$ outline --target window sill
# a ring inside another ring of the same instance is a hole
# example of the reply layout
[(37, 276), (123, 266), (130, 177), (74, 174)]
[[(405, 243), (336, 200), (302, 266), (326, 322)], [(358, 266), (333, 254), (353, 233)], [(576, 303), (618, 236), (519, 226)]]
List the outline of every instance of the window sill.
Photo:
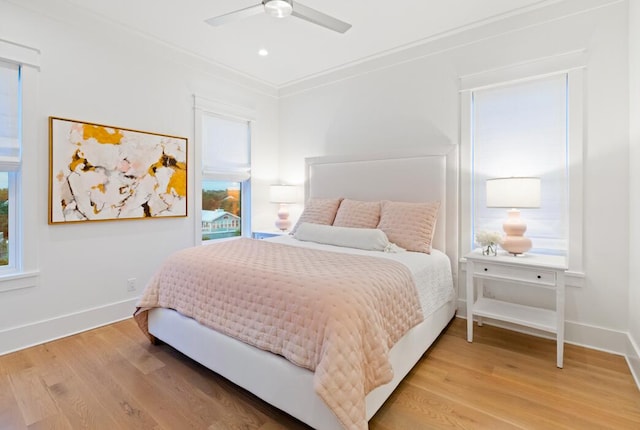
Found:
[(233, 237), (220, 238), (216, 239), (204, 240), (201, 241), (201, 245), (205, 245), (204, 246), (212, 244), (224, 242), (228, 241), (237, 240), (245, 236), (231, 236)]
[(38, 285), (39, 277), (39, 271), (32, 271), (28, 272), (24, 272), (2, 275), (0, 275), (0, 293), (7, 291), (34, 287)]

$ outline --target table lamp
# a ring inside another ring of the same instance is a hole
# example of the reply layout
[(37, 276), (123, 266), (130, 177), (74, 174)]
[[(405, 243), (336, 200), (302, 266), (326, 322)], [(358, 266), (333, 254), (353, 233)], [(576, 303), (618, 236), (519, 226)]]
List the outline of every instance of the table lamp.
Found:
[(288, 230), (291, 226), (291, 222), (289, 219), (288, 204), (295, 203), (297, 200), (298, 195), (296, 186), (279, 184), (270, 186), (270, 202), (279, 204), (278, 217), (275, 223), (276, 226), (279, 230), (284, 231)]
[(540, 207), (540, 178), (530, 177), (510, 177), (508, 178), (500, 178), (488, 179), (486, 182), (486, 206), (492, 208), (511, 208), (507, 211), (508, 215), (507, 219), (503, 224), (503, 229), (506, 235), (500, 245), (505, 250), (514, 255), (522, 254), (532, 248), (532, 241), (524, 236), (527, 226), (520, 216), (519, 208), (536, 208)]

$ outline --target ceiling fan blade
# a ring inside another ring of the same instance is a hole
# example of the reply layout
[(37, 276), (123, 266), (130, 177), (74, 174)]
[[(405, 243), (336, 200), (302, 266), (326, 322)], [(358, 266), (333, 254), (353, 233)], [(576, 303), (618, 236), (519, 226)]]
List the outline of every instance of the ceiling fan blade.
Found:
[(351, 24), (342, 21), (296, 2), (293, 5), (292, 15), (340, 33), (344, 33), (351, 28)]
[(240, 19), (262, 13), (264, 12), (264, 6), (261, 2), (259, 4), (238, 10), (225, 14), (205, 20), (205, 22), (213, 26), (218, 26)]

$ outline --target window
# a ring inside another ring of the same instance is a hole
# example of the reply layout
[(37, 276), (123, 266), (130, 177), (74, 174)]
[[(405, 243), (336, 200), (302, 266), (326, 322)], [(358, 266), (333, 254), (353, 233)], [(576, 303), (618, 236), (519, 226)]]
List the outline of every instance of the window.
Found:
[(521, 209), (522, 217), (527, 224), (526, 236), (534, 242), (532, 252), (566, 255), (568, 242), (567, 215), (567, 74), (560, 75), (473, 91), (472, 97), (473, 209), (472, 239), (478, 230), (502, 231), (502, 223), (506, 216), (506, 210), (498, 208), (486, 208), (486, 180), (491, 178), (518, 176), (541, 178), (541, 203), (538, 209)]
[(19, 221), (16, 217), (16, 180), (20, 170), (20, 120), (21, 116), (20, 105), (20, 66), (0, 60), (0, 272), (14, 269), (20, 264), (16, 250), (16, 238), (13, 232)]
[(584, 67), (587, 55), (581, 51), (547, 57), (460, 77), (461, 108), (460, 187), (460, 251), (463, 256), (473, 248), (475, 231), (482, 229), (502, 231), (501, 224), (506, 217), (506, 210), (485, 208), (486, 178), (516, 176), (541, 176), (541, 209), (521, 210), (528, 227), (526, 235), (533, 240), (533, 252), (567, 255), (568, 269), (565, 279), (568, 285), (580, 286), (584, 284), (583, 261), (583, 181)]
[(196, 98), (196, 145), (202, 157), (195, 157), (202, 160), (201, 170), (196, 174), (196, 187), (201, 190), (200, 200), (196, 203), (198, 216), (196, 231), (197, 239), (203, 242), (239, 236), (250, 236), (250, 171), (251, 121), (245, 111), (239, 114), (236, 110)]
[(38, 220), (41, 214), (38, 209), (38, 199), (34, 198), (28, 199), (23, 196), (38, 196), (38, 175), (22, 175), (26, 171), (37, 171), (38, 142), (37, 105), (37, 83), (39, 71), (39, 51), (19, 44), (0, 39), (0, 291), (31, 287), (37, 285), (37, 267), (38, 249), (37, 230)]

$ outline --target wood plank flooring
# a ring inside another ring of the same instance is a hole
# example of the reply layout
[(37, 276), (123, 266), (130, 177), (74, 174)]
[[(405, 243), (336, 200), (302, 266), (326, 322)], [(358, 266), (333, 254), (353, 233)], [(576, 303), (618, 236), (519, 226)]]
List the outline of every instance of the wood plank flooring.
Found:
[[(167, 345), (151, 346), (131, 319), (118, 323), (0, 357), (0, 429), (16, 430), (29, 429), (216, 429), (302, 430), (308, 427), (182, 355)], [(440, 429), (640, 429), (640, 396), (624, 358), (566, 344), (564, 369), (555, 368), (555, 342), (488, 326), (475, 328), (473, 345), (465, 341), (465, 320), (455, 319), (370, 422), (370, 430)]]

